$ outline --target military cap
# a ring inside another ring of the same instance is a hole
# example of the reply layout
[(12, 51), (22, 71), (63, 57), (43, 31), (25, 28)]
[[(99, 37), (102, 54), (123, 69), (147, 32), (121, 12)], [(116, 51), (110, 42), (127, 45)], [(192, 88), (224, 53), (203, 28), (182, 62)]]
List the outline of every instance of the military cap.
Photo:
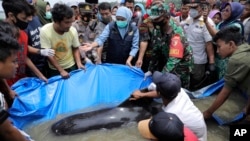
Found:
[(83, 2), (81, 2), (78, 4), (79, 10), (79, 11), (81, 14), (92, 13), (93, 13), (93, 6), (91, 4)]
[(155, 19), (159, 17), (164, 13), (170, 12), (169, 11), (169, 6), (165, 3), (162, 3), (158, 4), (152, 5), (149, 11), (149, 13), (148, 13), (151, 19)]

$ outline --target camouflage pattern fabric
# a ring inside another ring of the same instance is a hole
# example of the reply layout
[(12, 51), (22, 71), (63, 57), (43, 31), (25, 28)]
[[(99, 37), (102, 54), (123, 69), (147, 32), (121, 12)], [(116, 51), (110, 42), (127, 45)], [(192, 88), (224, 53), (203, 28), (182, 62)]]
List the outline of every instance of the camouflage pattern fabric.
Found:
[(227, 68), (227, 66), (229, 58), (222, 59), (217, 53), (215, 56), (215, 63), (217, 74), (219, 79), (222, 79), (224, 76), (226, 72)]
[[(149, 66), (148, 70), (152, 72), (157, 71), (170, 72), (175, 74), (180, 77), (180, 78), (182, 82), (182, 87), (185, 88), (189, 89), (190, 81), (190, 74), (192, 70), (193, 64), (192, 50), (191, 46), (189, 46), (185, 37), (183, 30), (179, 25), (178, 27), (172, 19), (171, 19), (169, 23), (173, 31), (169, 34), (162, 34), (161, 30), (159, 26), (153, 26), (152, 22), (151, 21), (146, 19), (140, 27), (139, 29), (140, 31), (140, 41), (143, 41), (148, 40), (149, 42), (147, 49), (145, 53), (145, 57), (150, 58)], [(185, 47), (184, 52), (184, 56), (182, 59), (171, 57), (169, 57), (169, 48), (171, 37), (175, 34), (179, 34), (181, 37), (183, 46)]]

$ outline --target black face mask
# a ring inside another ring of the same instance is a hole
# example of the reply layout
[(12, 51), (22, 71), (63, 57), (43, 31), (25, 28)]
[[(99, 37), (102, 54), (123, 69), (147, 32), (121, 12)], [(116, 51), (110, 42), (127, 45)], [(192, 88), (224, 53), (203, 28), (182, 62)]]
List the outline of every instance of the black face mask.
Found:
[(15, 25), (21, 29), (21, 30), (25, 30), (28, 26), (29, 23), (27, 22), (22, 21), (16, 17), (16, 21)]
[(87, 23), (91, 20), (92, 16), (91, 14), (87, 14), (85, 15), (81, 15), (81, 17), (82, 21)]
[(109, 16), (105, 18), (103, 17), (102, 16), (102, 21), (104, 24), (108, 24), (111, 20), (111, 16)]

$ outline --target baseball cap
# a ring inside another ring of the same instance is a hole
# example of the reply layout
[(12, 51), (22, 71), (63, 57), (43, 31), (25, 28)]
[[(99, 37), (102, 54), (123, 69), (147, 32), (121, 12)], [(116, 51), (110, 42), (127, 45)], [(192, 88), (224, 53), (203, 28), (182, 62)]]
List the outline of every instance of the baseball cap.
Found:
[(165, 98), (170, 99), (171, 99), (175, 98), (180, 91), (181, 87), (181, 82), (178, 76), (175, 75), (171, 73), (166, 72), (164, 73), (158, 72), (160, 71), (155, 71), (153, 74), (153, 81), (156, 85), (156, 90), (161, 93), (159, 94)]
[(160, 2), (156, 4), (154, 4), (152, 5), (148, 12), (150, 18), (153, 20), (159, 17), (165, 13), (169, 11), (169, 7), (166, 3)]
[(180, 119), (174, 114), (165, 112), (160, 112), (153, 116), (152, 119), (143, 120), (138, 123), (138, 129), (141, 135), (145, 138), (155, 140), (168, 140), (172, 141), (179, 140), (184, 140), (184, 125)]

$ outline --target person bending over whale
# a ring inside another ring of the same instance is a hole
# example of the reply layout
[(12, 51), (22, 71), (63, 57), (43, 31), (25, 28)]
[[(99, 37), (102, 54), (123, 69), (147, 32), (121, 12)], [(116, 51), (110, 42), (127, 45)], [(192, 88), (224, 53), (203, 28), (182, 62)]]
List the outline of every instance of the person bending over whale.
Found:
[[(233, 90), (238, 88), (247, 94), (248, 98), (250, 94), (250, 88), (249, 84), (250, 80), (250, 62), (249, 58), (250, 52), (250, 46), (242, 41), (243, 37), (240, 32), (240, 28), (239, 28), (232, 26), (233, 27), (228, 27), (221, 30), (215, 35), (214, 40), (217, 44), (217, 51), (222, 58), (229, 57), (230, 57), (228, 62), (226, 74), (225, 73), (224, 79), (225, 83), (222, 89), (219, 93), (216, 99), (210, 107), (205, 111), (203, 113), (205, 119), (211, 118), (213, 113), (225, 102)], [(244, 110), (245, 116), (246, 116), (250, 117), (250, 99), (249, 99), (245, 109)]]
[(207, 139), (207, 130), (205, 122), (203, 116), (201, 112), (193, 103), (189, 97), (186, 93), (181, 87), (181, 83), (180, 79), (176, 75), (166, 72), (167, 73), (163, 73), (156, 71), (153, 74), (153, 82), (156, 86), (156, 90), (151, 91), (147, 92), (142, 92), (139, 90), (134, 91), (131, 96), (130, 100), (138, 100), (138, 99), (147, 97), (154, 98), (159, 97), (161, 98), (163, 103), (162, 108), (163, 111), (173, 113), (177, 115), (184, 124), (184, 125), (195, 133), (199, 140), (200, 141), (206, 141)]

